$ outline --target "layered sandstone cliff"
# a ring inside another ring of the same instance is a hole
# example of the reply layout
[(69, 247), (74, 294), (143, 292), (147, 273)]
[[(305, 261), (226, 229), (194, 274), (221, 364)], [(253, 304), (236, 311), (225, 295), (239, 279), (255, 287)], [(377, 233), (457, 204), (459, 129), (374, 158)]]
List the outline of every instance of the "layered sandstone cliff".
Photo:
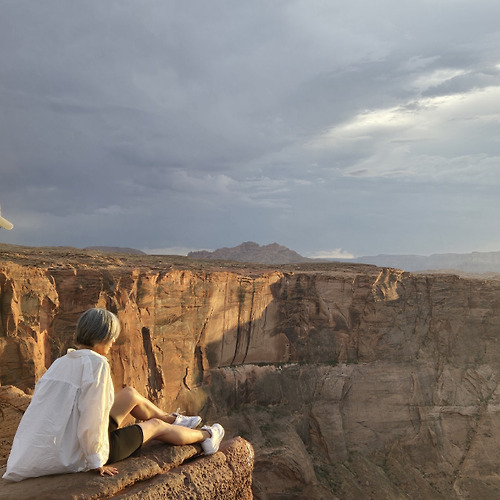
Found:
[(88, 307), (103, 306), (119, 314), (124, 330), (110, 358), (115, 386), (133, 385), (166, 408), (180, 408), (223, 423), (230, 437), (240, 435), (252, 443), (256, 451), (253, 484), (255, 498), (422, 498), (492, 498), (500, 490), (499, 465), (495, 450), (500, 440), (498, 374), (499, 370), (500, 281), (444, 275), (416, 275), (372, 266), (332, 264), (305, 264), (275, 268), (199, 263), (179, 258), (95, 254), (71, 249), (41, 249), (5, 248), (0, 259), (0, 382), (29, 392), (50, 363), (70, 346), (76, 318)]

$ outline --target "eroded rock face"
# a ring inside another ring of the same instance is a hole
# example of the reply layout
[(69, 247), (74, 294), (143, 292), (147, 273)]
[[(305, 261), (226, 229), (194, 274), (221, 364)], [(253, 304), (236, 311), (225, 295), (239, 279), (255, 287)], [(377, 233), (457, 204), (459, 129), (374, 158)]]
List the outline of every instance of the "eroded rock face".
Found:
[(31, 400), (31, 397), (27, 395), (22, 391), (14, 386), (0, 386), (0, 466), (4, 465), (7, 461), (12, 445), (13, 438), (20, 420)]
[(401, 498), (425, 492), (425, 498), (465, 498), (474, 491), (474, 498), (493, 498), (500, 470), (496, 450), (500, 441), (498, 377), (499, 372), (500, 280), (465, 279), (452, 275), (414, 275), (391, 269), (336, 264), (272, 268), (227, 268), (157, 257), (94, 257), (88, 253), (54, 251), (33, 255), (21, 250), (4, 254), (0, 267), (0, 378), (2, 385), (12, 384), (28, 392), (50, 363), (70, 346), (76, 319), (87, 307), (104, 306), (118, 314), (124, 330), (110, 358), (115, 386), (133, 385), (167, 409), (181, 408), (224, 424), (229, 436), (242, 435), (255, 446), (254, 497), (274, 499), (285, 492), (288, 498)]

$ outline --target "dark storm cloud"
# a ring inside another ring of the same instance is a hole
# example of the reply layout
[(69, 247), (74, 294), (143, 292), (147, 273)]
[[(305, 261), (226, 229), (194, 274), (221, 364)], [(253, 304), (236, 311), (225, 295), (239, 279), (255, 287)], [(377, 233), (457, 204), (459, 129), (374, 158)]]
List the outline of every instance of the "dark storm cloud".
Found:
[[(355, 254), (498, 249), (495, 213), (500, 206), (491, 188), (499, 183), (500, 50), (499, 3), (491, 1), (382, 2), (264, 1), (249, 2), (113, 1), (2, 1), (0, 5), (0, 201), (5, 215), (16, 220), (16, 231), (0, 233), (2, 241), (29, 244), (108, 244), (149, 248), (213, 248), (253, 240), (263, 244), (276, 241), (302, 253), (347, 251)], [(477, 228), (479, 220), (490, 228), (482, 234)]]

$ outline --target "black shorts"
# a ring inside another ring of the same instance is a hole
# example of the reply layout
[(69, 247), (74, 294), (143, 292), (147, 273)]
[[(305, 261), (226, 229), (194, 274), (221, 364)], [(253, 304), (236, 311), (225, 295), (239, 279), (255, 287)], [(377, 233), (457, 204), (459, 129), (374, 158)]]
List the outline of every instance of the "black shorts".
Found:
[(132, 425), (121, 428), (119, 428), (117, 423), (110, 415), (108, 429), (110, 453), (109, 452), (108, 464), (117, 462), (128, 457), (140, 448), (143, 442), (143, 435), (142, 428), (138, 425)]

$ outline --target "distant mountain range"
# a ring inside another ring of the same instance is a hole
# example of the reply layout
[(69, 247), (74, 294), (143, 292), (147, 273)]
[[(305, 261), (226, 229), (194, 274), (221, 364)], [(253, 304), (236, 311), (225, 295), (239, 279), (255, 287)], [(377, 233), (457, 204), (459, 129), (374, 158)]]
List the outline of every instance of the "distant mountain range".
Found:
[(221, 260), (229, 260), (241, 262), (250, 262), (268, 264), (290, 264), (304, 262), (313, 262), (318, 260), (304, 257), (300, 255), (296, 252), (276, 243), (262, 246), (254, 242), (248, 241), (238, 246), (230, 248), (225, 247), (212, 251), (196, 251), (187, 253), (189, 258), (198, 259)]
[(353, 262), (378, 265), (377, 266), (398, 268), (407, 271), (440, 270), (452, 270), (473, 273), (500, 273), (500, 252), (474, 252), (465, 254), (450, 253), (442, 254), (434, 254), (429, 256), (411, 255), (387, 255), (367, 256), (349, 260), (349, 262)]
[(422, 271), (426, 270), (441, 271), (458, 271), (472, 273), (500, 273), (500, 252), (476, 252), (465, 254), (448, 253), (444, 254), (434, 254), (430, 256), (412, 255), (388, 255), (366, 256), (350, 259), (313, 259), (302, 256), (296, 252), (276, 243), (262, 246), (254, 242), (249, 241), (235, 247), (229, 248), (225, 247), (214, 251), (198, 251), (189, 253), (188, 257), (195, 259), (228, 260), (269, 264), (291, 264), (303, 262), (344, 262), (370, 264), (383, 267), (389, 267), (401, 269), (407, 271)]
[[(364, 256), (351, 259), (314, 259), (305, 257), (287, 247), (274, 243), (262, 246), (252, 241), (248, 241), (231, 248), (226, 247), (211, 251), (196, 251), (188, 253), (188, 257), (192, 259), (211, 260), (222, 260), (273, 265), (288, 264), (295, 264), (305, 262), (343, 262), (375, 265), (381, 267), (390, 267), (412, 272), (421, 271), (451, 271), (471, 273), (500, 273), (500, 252), (475, 252), (464, 254), (453, 253), (435, 254), (429, 256), (415, 255), (394, 255), (384, 254), (373, 256)], [(125, 253), (146, 255), (145, 252), (131, 248), (101, 246), (85, 247), (85, 250), (96, 250), (108, 253)]]

